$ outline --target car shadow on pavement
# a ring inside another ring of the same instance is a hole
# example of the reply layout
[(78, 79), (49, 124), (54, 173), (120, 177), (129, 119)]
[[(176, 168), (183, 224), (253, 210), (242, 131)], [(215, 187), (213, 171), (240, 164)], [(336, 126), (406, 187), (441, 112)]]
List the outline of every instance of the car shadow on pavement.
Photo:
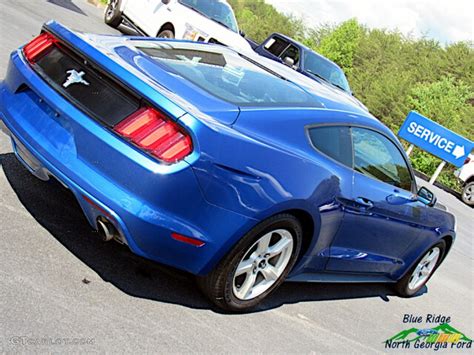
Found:
[[(211, 304), (200, 292), (192, 275), (158, 264), (135, 255), (126, 247), (114, 242), (105, 243), (100, 240), (98, 234), (92, 230), (81, 210), (73, 194), (52, 178), (49, 182), (41, 181), (32, 176), (18, 161), (13, 153), (0, 154), (0, 165), (3, 169), (9, 183), (23, 205), (40, 225), (49, 231), (53, 237), (102, 278), (130, 296), (201, 309), (208, 309), (219, 313), (223, 313)], [(393, 293), (389, 286), (381, 284), (322, 284), (300, 283), (285, 283), (255, 311), (259, 312), (269, 310), (286, 304), (359, 298), (378, 297), (387, 302)]]

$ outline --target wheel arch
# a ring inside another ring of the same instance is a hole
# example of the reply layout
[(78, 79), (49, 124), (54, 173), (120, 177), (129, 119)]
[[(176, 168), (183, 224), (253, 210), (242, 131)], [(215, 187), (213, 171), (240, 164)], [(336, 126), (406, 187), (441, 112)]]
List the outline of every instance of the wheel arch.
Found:
[(314, 235), (318, 225), (318, 221), (315, 221), (315, 216), (313, 216), (305, 209), (298, 207), (293, 207), (285, 206), (288, 208), (281, 208), (274, 210), (270, 213), (267, 213), (254, 220), (254, 222), (248, 225), (232, 238), (230, 243), (224, 247), (219, 257), (213, 260), (202, 268), (198, 274), (202, 276), (207, 274), (221, 262), (233, 249), (239, 242), (242, 237), (258, 225), (263, 222), (275, 216), (283, 214), (288, 214), (296, 218), (301, 223), (302, 231), (303, 231), (301, 248), (295, 264), (295, 268), (297, 266), (303, 257), (312, 246), (314, 239)]
[(469, 183), (473, 183), (474, 181), (474, 175), (470, 176), (464, 183), (463, 186), (465, 186), (469, 184)]
[(170, 22), (166, 22), (160, 27), (156, 34), (156, 37), (158, 37), (158, 36), (161, 32), (165, 30), (169, 30), (173, 32), (174, 35), (176, 35), (175, 26)]
[(314, 219), (309, 212), (302, 209), (291, 209), (289, 210), (282, 211), (277, 214), (289, 214), (294, 216), (301, 224), (302, 229), (303, 233), (302, 238), (302, 243), (299, 255), (298, 254), (297, 264), (306, 253), (309, 249), (312, 243), (314, 235), (315, 229), (315, 224)]
[(129, 1), (130, 0), (119, 0), (120, 10), (123, 13), (124, 12), (127, 5)]
[(444, 260), (449, 252), (452, 246), (454, 241), (454, 237), (452, 235), (448, 234), (441, 238), (441, 240), (444, 240), (446, 244), (446, 249), (444, 253), (442, 261), (444, 261)]

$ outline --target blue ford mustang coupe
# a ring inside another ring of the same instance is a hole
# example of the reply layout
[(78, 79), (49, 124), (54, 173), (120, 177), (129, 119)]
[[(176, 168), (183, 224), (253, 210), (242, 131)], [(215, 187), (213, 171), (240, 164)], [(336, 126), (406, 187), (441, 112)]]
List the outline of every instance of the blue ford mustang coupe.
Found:
[(104, 240), (114, 239), (126, 245), (136, 254), (195, 274), (204, 293), (218, 306), (233, 311), (247, 310), (257, 305), (284, 281), (347, 282), (394, 282), (400, 296), (412, 296), (421, 289), (447, 254), (455, 237), (455, 218), (440, 207), (432, 193), (425, 188), (417, 189), (412, 169), (400, 143), (390, 130), (344, 95), (310, 79), (306, 82), (292, 70), (265, 58), (244, 56), (224, 46), (146, 38), (93, 35), (74, 32), (55, 22), (48, 22), (40, 35), (12, 55), (6, 76), (0, 87), (0, 127), (11, 139), (15, 154), (31, 173), (43, 180), (54, 177), (73, 192), (92, 227), (100, 232)]

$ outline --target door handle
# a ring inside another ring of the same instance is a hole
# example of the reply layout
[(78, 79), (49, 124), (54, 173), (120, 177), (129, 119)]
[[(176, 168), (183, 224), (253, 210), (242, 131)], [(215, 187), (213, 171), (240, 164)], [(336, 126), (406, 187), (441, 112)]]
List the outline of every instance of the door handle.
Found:
[(363, 207), (368, 209), (373, 208), (374, 205), (372, 201), (363, 197), (358, 197), (355, 201), (357, 204)]

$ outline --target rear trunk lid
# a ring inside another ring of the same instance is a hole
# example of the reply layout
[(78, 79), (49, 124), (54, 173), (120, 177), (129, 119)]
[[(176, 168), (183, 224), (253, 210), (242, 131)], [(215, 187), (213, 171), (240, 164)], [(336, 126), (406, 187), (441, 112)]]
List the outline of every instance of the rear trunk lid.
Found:
[[(177, 120), (187, 112), (198, 115), (208, 115), (226, 124), (235, 123), (240, 111), (238, 106), (218, 99), (186, 80), (163, 69), (148, 56), (133, 45), (133, 39), (126, 37), (87, 34), (74, 32), (54, 21), (50, 21), (44, 27), (46, 31), (51, 33), (63, 43), (61, 47), (50, 52), (36, 64), (39, 73), (59, 92), (89, 114), (112, 127), (145, 102), (160, 108), (173, 119)], [(82, 77), (88, 84), (67, 85), (69, 79), (73, 80), (82, 73)], [(143, 37), (134, 39), (144, 41)]]

